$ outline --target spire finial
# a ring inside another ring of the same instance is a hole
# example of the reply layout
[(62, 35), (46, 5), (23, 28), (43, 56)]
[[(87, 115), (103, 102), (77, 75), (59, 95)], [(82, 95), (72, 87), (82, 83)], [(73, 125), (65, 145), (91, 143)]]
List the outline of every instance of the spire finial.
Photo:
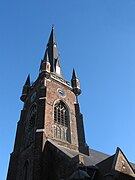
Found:
[(54, 29), (54, 22), (52, 25), (52, 29)]

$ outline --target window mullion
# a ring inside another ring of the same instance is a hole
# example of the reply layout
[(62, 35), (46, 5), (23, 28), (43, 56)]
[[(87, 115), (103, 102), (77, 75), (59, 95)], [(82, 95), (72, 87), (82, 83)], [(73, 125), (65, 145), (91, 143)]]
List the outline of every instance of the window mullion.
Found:
[(59, 103), (55, 104), (54, 109), (54, 122), (56, 126), (56, 138), (58, 138), (63, 140), (68, 141), (69, 137), (68, 139), (69, 123), (68, 111), (65, 105), (61, 100)]

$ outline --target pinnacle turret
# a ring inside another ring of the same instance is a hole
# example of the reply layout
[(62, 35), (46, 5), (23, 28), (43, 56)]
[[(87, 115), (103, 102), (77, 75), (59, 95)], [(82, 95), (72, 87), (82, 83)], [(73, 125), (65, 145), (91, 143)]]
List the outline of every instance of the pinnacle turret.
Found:
[(22, 94), (20, 98), (23, 102), (24, 102), (30, 90), (30, 75), (28, 75), (28, 76), (25, 83), (23, 87)]
[(26, 81), (24, 86), (30, 86), (30, 74), (28, 74)]
[(77, 77), (75, 69), (73, 67), (72, 79), (73, 81), (73, 79), (77, 79)]
[(72, 84), (73, 91), (77, 97), (80, 93), (81, 94), (80, 84), (79, 79), (78, 79), (74, 68), (73, 70), (71, 82), (71, 86)]
[(40, 73), (48, 71), (46, 72), (50, 72), (50, 65), (48, 53), (48, 49), (47, 48), (43, 59), (42, 61), (41, 59), (40, 70), (39, 69)]

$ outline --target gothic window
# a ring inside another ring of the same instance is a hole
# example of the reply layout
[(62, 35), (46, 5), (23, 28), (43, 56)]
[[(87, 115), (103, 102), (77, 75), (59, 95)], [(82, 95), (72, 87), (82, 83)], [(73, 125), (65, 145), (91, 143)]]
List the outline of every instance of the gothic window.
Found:
[(64, 102), (60, 101), (59, 101), (55, 103), (54, 108), (54, 123), (53, 130), (54, 134), (53, 132), (54, 137), (62, 140), (70, 142), (70, 128), (69, 115), (69, 111), (67, 107)]
[(26, 124), (26, 132), (25, 141), (25, 145), (23, 146), (27, 147), (34, 141), (35, 127), (36, 120), (37, 116), (37, 105), (34, 103), (31, 107), (29, 112), (28, 117)]
[(36, 119), (37, 113), (37, 109), (36, 104), (33, 104), (30, 110), (29, 119), (28, 127), (28, 131), (29, 131), (34, 127)]

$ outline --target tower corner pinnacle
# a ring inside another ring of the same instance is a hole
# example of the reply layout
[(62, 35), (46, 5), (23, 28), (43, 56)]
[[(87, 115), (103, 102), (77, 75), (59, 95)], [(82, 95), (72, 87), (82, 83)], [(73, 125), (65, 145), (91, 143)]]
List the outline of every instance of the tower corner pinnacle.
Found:
[(71, 78), (71, 83), (73, 90), (73, 91), (75, 94), (77, 96), (81, 94), (80, 83), (75, 70), (73, 67), (72, 80)]

